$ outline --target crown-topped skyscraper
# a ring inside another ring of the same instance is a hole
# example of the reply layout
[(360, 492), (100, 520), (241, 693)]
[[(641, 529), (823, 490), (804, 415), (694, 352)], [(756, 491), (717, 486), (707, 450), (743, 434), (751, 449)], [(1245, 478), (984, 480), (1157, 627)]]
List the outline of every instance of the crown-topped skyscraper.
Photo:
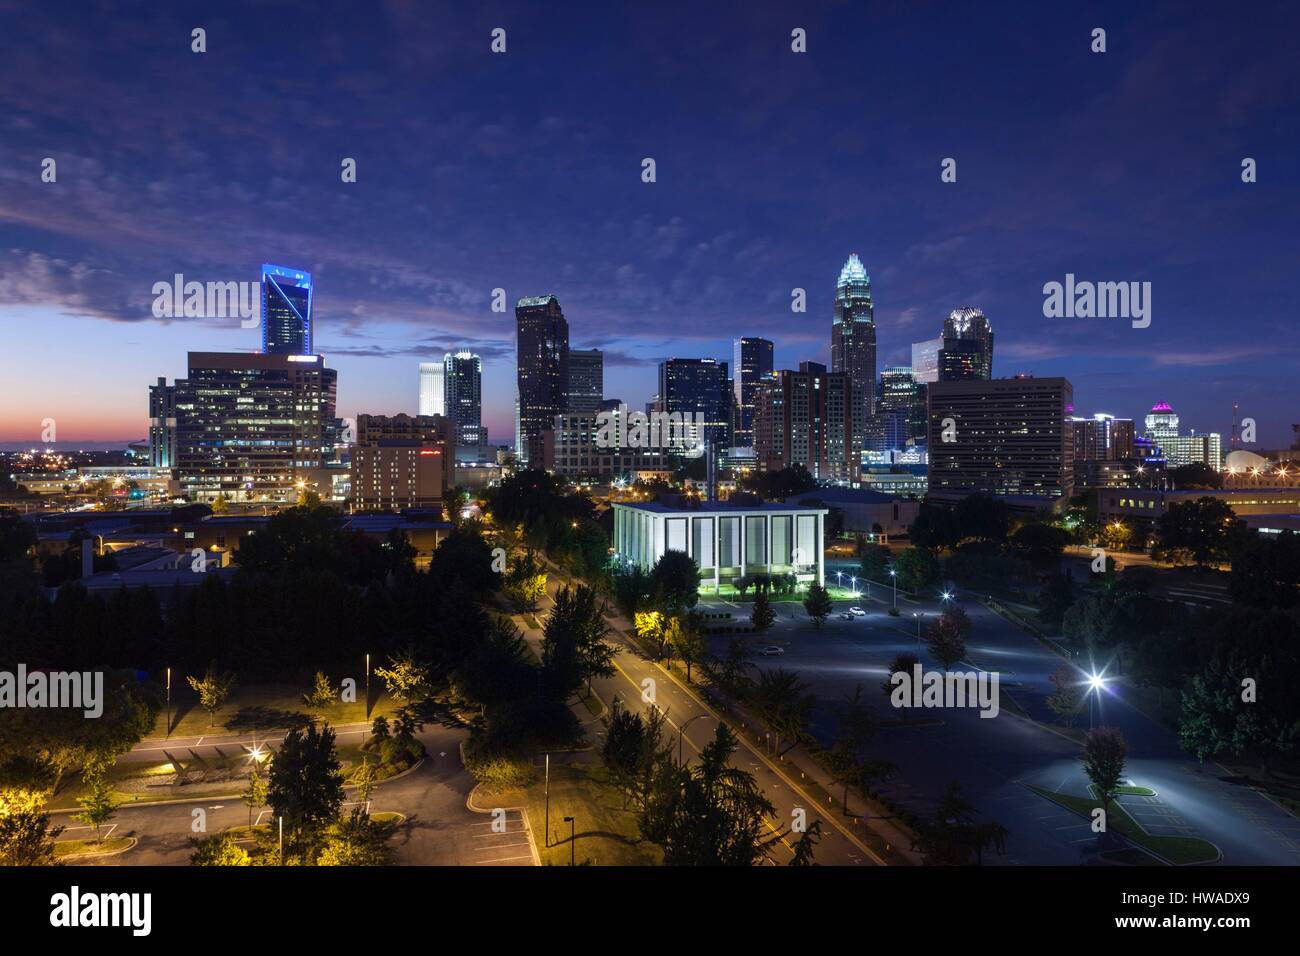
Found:
[(857, 254), (852, 252), (841, 271), (837, 284), (831, 345), (832, 371), (845, 373), (851, 383), (853, 399), (853, 419), (851, 428), (853, 461), (860, 462), (868, 425), (874, 414), (877, 349), (871, 281)]

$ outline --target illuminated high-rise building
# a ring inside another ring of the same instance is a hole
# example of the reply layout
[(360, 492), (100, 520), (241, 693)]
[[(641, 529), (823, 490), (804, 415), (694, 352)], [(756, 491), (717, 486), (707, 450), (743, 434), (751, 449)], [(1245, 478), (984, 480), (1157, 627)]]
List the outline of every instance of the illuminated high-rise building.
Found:
[(262, 353), (285, 355), (291, 354), (308, 355), (313, 353), (312, 296), (312, 278), (310, 273), (269, 264), (263, 264), (261, 281), (262, 337)]
[(740, 447), (752, 447), (754, 439), (753, 434), (754, 397), (758, 384), (771, 379), (774, 367), (774, 347), (772, 342), (762, 338), (745, 337), (735, 340), (732, 371), (735, 409), (733, 435), (733, 445)]
[(487, 442), (482, 425), (481, 380), (481, 359), (477, 354), (463, 350), (445, 355), (444, 364), (445, 396), (446, 415), (451, 424), (454, 446), (461, 448), (477, 448)]
[(728, 388), (728, 364), (711, 358), (671, 358), (659, 364), (659, 410), (671, 414), (681, 414), (689, 421), (702, 421), (704, 428), (703, 440), (712, 446), (716, 455), (730, 443), (729, 438), (731, 397)]
[(599, 411), (603, 396), (603, 353), (598, 349), (570, 349), (568, 371), (567, 411), (576, 414), (595, 413)]
[(421, 362), (419, 366), (419, 391), (418, 412), (421, 416), (446, 414), (445, 385), (445, 362)]
[(554, 427), (555, 417), (567, 408), (569, 344), (568, 325), (556, 296), (544, 295), (520, 298), (516, 307), (517, 337), (517, 373), (516, 452), (520, 463), (540, 467), (544, 459), (544, 432)]
[(920, 384), (927, 384), (939, 381), (939, 353), (943, 346), (943, 337), (914, 343), (911, 347), (912, 355), (912, 368), (914, 380)]
[(854, 403), (851, 426), (853, 455), (859, 457), (865, 445), (868, 423), (874, 414), (877, 347), (871, 281), (857, 254), (852, 253), (842, 269), (837, 282), (831, 345), (832, 371), (844, 373), (848, 377)]
[(964, 307), (952, 311), (944, 323), (941, 349), (939, 355), (939, 381), (986, 380), (992, 379), (992, 370), (994, 335), (984, 312), (976, 308)]

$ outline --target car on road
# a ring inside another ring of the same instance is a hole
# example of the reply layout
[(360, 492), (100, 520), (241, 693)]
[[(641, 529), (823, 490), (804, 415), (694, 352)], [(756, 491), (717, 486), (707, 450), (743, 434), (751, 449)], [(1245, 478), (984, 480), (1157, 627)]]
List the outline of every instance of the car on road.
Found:
[(854, 606), (849, 609), (849, 615), (856, 617), (866, 617), (866, 612), (860, 607)]
[(840, 612), (839, 618), (846, 620), (853, 620), (855, 615), (848, 611)]
[(761, 656), (780, 656), (784, 654), (784, 650), (782, 647), (775, 645), (769, 645), (760, 649), (758, 652)]

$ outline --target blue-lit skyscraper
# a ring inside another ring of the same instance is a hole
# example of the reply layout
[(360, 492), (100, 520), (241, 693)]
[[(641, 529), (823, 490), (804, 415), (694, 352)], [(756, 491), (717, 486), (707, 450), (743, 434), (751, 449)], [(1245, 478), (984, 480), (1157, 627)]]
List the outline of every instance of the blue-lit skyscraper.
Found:
[(837, 282), (832, 333), (832, 371), (845, 373), (851, 383), (854, 405), (852, 417), (852, 455), (858, 455), (864, 447), (868, 423), (874, 415), (876, 370), (876, 332), (871, 281), (859, 257), (854, 252), (843, 266)]
[(268, 354), (313, 354), (312, 309), (312, 279), (310, 273), (270, 264), (262, 264), (262, 352)]

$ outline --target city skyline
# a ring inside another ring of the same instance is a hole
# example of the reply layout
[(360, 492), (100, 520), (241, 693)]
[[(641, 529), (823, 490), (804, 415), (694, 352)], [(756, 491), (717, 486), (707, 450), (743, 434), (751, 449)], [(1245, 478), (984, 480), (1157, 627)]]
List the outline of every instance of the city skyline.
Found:
[[(1291, 30), (1295, 15), (1279, 3), (1223, 40), (1217, 16), (1171, 23), (1166, 5), (1139, 12), (1103, 7), (1095, 17), (1111, 26), (1106, 55), (1087, 50), (1088, 20), (1027, 6), (984, 17), (975, 12), (757, 8), (742, 20), (686, 9), (543, 15), (521, 8), (500, 13), (511, 37), (507, 54), (490, 54), (488, 19), (424, 20), (398, 7), (303, 26), (275, 46), (330, 51), (335, 36), (355, 38), (346, 81), (308, 93), (250, 26), (251, 8), (238, 5), (211, 22), (208, 53), (191, 54), (185, 16), (165, 9), (113, 30), (95, 13), (71, 25), (34, 10), (11, 17), (34, 41), (5, 66), (10, 162), (0, 174), (0, 320), (6, 328), (0, 442), (36, 443), (44, 418), (56, 419), (61, 441), (135, 441), (147, 435), (146, 383), (183, 375), (187, 351), (255, 351), (260, 335), (234, 319), (154, 319), (151, 286), (178, 273), (197, 281), (257, 281), (260, 262), (288, 262), (314, 277), (314, 348), (339, 370), (339, 414), (416, 412), (410, 381), (419, 363), (464, 348), (483, 356), (484, 422), (494, 443), (513, 435), (514, 319), (491, 304), (554, 291), (564, 305), (574, 341), (604, 352), (605, 392), (637, 405), (654, 393), (658, 362), (670, 357), (730, 358), (737, 337), (772, 339), (777, 369), (830, 360), (835, 271), (856, 250), (872, 280), (880, 368), (909, 364), (911, 343), (939, 336), (945, 316), (966, 303), (982, 308), (998, 331), (997, 375), (1065, 376), (1074, 384), (1077, 407), (1139, 419), (1157, 401), (1170, 401), (1189, 427), (1228, 434), (1233, 402), (1258, 422), (1262, 447), (1290, 443), (1288, 296), (1275, 280), (1295, 258), (1294, 127), (1283, 119), (1296, 80), (1271, 37)], [(1152, 281), (1155, 319), (1145, 330), (1121, 320), (1043, 318), (1043, 285), (1070, 275), (1097, 281)], [(929, 37), (926, 58), (882, 44), (869, 75), (847, 65), (854, 35), (885, 30)], [(94, 38), (106, 56), (69, 66), (68, 83), (32, 89), (56, 43)], [(960, 86), (927, 65), (967, 49), (1012, 52), (1017, 64), (964, 72)], [(862, 115), (826, 154), (807, 148), (841, 123), (829, 104), (847, 95)], [(1035, 109), (1024, 110), (1018, 88), (1025, 69), (1052, 75)], [(562, 43), (575, 57), (572, 70), (534, 83), (550, 66), (544, 50)], [(234, 59), (250, 81), (235, 93), (219, 83)], [(1004, 30), (1010, 16), (1043, 46), (1026, 48)], [(72, 97), (90, 85), (113, 93), (93, 108)], [(808, 54), (789, 53), (789, 29), (808, 30)], [(135, 115), (171, 117), (158, 140)], [(40, 182), (42, 157), (58, 159), (57, 183)], [(60, 377), (28, 358), (58, 351)], [(1241, 182), (1240, 161), (1258, 160), (1259, 182)], [(579, 185), (590, 198), (578, 212), (562, 196)], [(658, 92), (614, 95), (649, 76)], [(957, 182), (940, 181), (943, 158), (957, 158)], [(90, 404), (59, 384), (66, 376), (85, 384)], [(357, 182), (340, 181), (343, 158), (357, 159)], [(656, 159), (657, 182), (641, 182), (642, 158)], [(183, 93), (157, 78), (189, 70)], [(805, 290), (806, 312), (790, 311), (793, 289)], [(530, 236), (547, 219), (546, 245)], [(748, 85), (755, 71), (777, 82)]]

